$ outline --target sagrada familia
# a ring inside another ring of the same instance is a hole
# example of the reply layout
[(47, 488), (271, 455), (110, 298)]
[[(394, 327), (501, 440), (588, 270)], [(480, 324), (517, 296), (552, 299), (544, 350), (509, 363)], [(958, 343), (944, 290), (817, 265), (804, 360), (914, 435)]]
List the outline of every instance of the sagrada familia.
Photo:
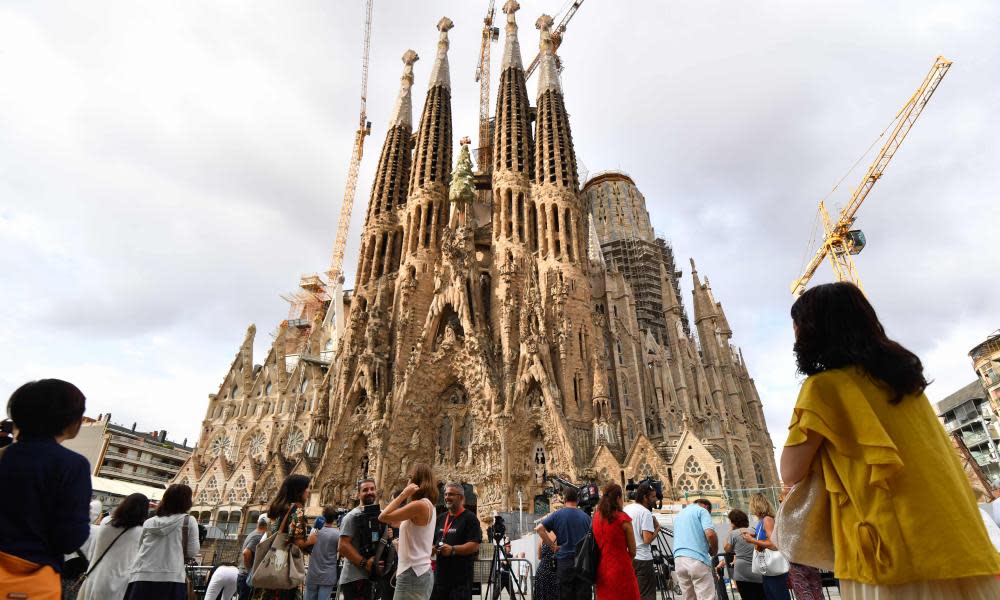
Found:
[(262, 364), (254, 364), (252, 325), (218, 391), (210, 395), (197, 449), (174, 480), (192, 486), (201, 520), (242, 530), (270, 501), (285, 475), (299, 473), (312, 477), (311, 513), (325, 504), (353, 505), (357, 479), (374, 476), (381, 490), (400, 489), (413, 462), (431, 463), (441, 479), (472, 484), (480, 514), (516, 509), (520, 497), (537, 513), (548, 510), (544, 489), (552, 475), (574, 482), (660, 478), (668, 500), (695, 494), (726, 500), (725, 491), (778, 486), (772, 446), (758, 394), (719, 302), (692, 264), (693, 328), (682, 302), (672, 248), (652, 231), (644, 198), (628, 175), (608, 172), (581, 185), (548, 16), (537, 19), (541, 50), (535, 106), (529, 101), (515, 17), (516, 1), (505, 4), (506, 31), (491, 148), (479, 149), (480, 166), (473, 172), (468, 145), (463, 143), (454, 167), (448, 47), (452, 21), (443, 17), (423, 108), (414, 136), (411, 94), (417, 53), (406, 51), (399, 92), (372, 184), (353, 291), (344, 291), (340, 282), (305, 276)]

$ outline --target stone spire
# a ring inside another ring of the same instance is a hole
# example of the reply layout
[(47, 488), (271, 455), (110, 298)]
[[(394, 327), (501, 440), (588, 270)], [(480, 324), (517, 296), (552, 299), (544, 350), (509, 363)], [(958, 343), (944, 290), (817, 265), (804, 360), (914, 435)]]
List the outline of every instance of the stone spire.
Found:
[(577, 167), (571, 132), (555, 61), (554, 46), (551, 33), (552, 19), (549, 15), (542, 15), (535, 24), (540, 31), (540, 46), (539, 81), (537, 99), (537, 114), (535, 148), (535, 184), (549, 184), (570, 190), (575, 194), (579, 187)]
[(704, 319), (714, 317), (713, 304), (708, 296), (705, 286), (701, 283), (694, 260), (690, 257), (691, 272), (693, 287), (692, 292), (694, 305), (695, 319), (695, 323), (698, 323)]
[(530, 178), (533, 165), (531, 131), (529, 116), (530, 105), (527, 94), (525, 77), (517, 35), (518, 28), (515, 19), (515, 13), (520, 7), (516, 0), (508, 0), (503, 8), (507, 16), (505, 47), (501, 69), (496, 113), (493, 156), (495, 172), (507, 170)]
[(419, 58), (416, 52), (410, 49), (403, 54), (402, 59), (404, 65), (404, 69), (401, 79), (400, 90), (391, 116), (388, 123), (388, 127), (395, 127), (399, 126), (412, 128), (412, 103), (411, 88), (414, 80), (413, 73), (413, 65)]
[(409, 191), (411, 196), (419, 189), (435, 184), (446, 185), (452, 162), (452, 119), (449, 71), (447, 53), (449, 47), (448, 32), (453, 26), (453, 22), (444, 16), (437, 25), (440, 34), (435, 62), (432, 69), (414, 152), (414, 167), (411, 177)]
[(562, 93), (555, 53), (555, 46), (552, 36), (551, 28), (554, 22), (551, 16), (544, 14), (536, 20), (536, 26), (540, 31), (539, 81), (537, 97), (541, 97), (544, 92), (551, 90)]
[(406, 203), (406, 185), (409, 179), (411, 164), (410, 141), (412, 129), (412, 103), (410, 89), (413, 83), (413, 65), (420, 57), (412, 50), (407, 50), (402, 57), (404, 67), (400, 82), (400, 89), (388, 128), (373, 182), (366, 225), (380, 214)]
[(454, 24), (448, 17), (442, 17), (437, 26), (439, 32), (439, 38), (435, 60), (430, 76), (429, 87), (442, 86), (450, 89), (450, 82), (449, 63), (447, 53), (450, 45), (448, 35), (448, 31), (453, 28)]
[(502, 9), (506, 16), (507, 23), (505, 28), (506, 36), (504, 51), (501, 66), (501, 71), (511, 68), (523, 69), (523, 65), (520, 48), (517, 36), (518, 29), (515, 18), (515, 12), (520, 9), (519, 3), (515, 0), (507, 0)]

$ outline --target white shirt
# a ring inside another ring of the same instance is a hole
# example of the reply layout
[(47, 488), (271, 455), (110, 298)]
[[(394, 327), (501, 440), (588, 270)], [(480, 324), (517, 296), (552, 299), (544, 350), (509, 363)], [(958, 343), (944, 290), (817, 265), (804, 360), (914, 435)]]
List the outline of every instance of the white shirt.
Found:
[(417, 576), (421, 576), (431, 568), (431, 554), (434, 533), (436, 526), (436, 509), (428, 499), (417, 500), (426, 504), (430, 509), (430, 519), (425, 526), (416, 525), (412, 520), (403, 521), (400, 526), (400, 533), (398, 545), (398, 556), (397, 577), (411, 567)]
[(624, 511), (632, 520), (632, 524), (636, 545), (636, 551), (635, 560), (649, 561), (653, 559), (650, 544), (644, 543), (642, 532), (655, 532), (653, 516), (651, 511), (638, 502), (634, 502), (624, 507)]

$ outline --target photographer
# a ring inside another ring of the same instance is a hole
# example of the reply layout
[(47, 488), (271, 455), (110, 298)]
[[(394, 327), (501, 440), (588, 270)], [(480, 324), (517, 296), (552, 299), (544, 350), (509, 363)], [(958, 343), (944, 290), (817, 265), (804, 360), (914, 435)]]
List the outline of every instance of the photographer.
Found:
[(373, 583), (371, 577), (374, 566), (374, 555), (375, 543), (385, 530), (379, 525), (377, 519), (379, 511), (377, 503), (377, 492), (374, 480), (366, 478), (357, 484), (360, 504), (345, 515), (341, 522), (338, 552), (346, 561), (340, 574), (339, 587), (343, 592), (345, 600), (373, 600)]
[(444, 501), (447, 511), (438, 517), (434, 537), (436, 564), (435, 577), (431, 600), (469, 600), (472, 596), (474, 566), (482, 538), (481, 526), (475, 514), (464, 508), (464, 487), (457, 483), (448, 483), (444, 489)]

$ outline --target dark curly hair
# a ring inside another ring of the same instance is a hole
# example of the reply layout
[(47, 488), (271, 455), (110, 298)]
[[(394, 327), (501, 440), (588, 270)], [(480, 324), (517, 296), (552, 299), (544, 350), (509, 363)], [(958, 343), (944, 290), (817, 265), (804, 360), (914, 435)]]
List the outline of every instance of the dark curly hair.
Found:
[(924, 377), (922, 363), (915, 354), (887, 337), (874, 309), (859, 288), (846, 282), (819, 285), (808, 290), (791, 306), (791, 316), (797, 332), (794, 348), (799, 373), (809, 376), (828, 370), (855, 365), (860, 367), (870, 376), (888, 386), (894, 392), (890, 403), (897, 404), (907, 395), (921, 394), (929, 383)]

